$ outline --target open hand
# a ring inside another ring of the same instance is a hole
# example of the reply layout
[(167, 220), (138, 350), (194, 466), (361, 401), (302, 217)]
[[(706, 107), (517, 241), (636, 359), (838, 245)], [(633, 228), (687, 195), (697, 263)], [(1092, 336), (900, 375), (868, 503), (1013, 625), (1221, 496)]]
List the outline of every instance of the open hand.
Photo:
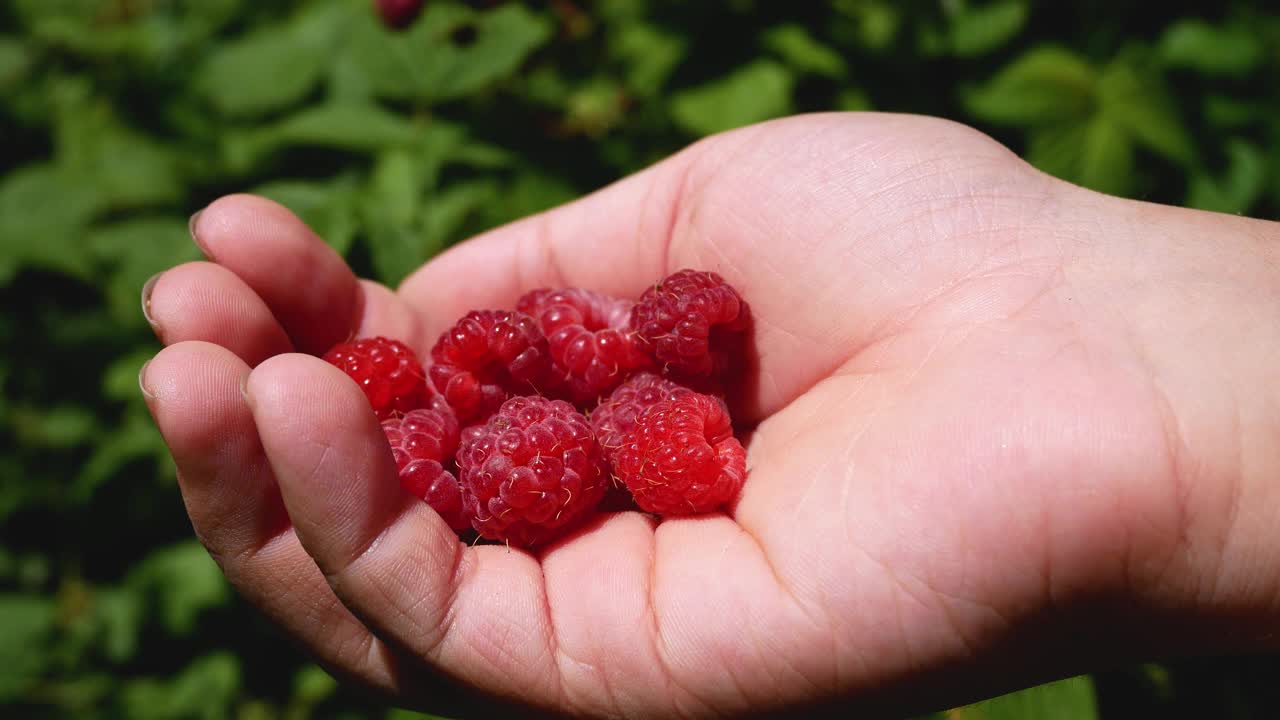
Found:
[[(173, 268), (149, 286), (149, 316), (167, 347), (143, 370), (143, 389), (176, 462), (193, 527), (235, 587), (335, 673), (446, 715), (490, 701), (530, 704), (544, 711), (607, 716), (697, 716), (758, 712), (825, 702), (900, 715), (1154, 654), (1280, 646), (1280, 533), (1270, 530), (1280, 510), (1280, 232), (1275, 225), (1124, 201), (1088, 192), (1041, 175), (990, 139), (953, 123), (909, 116), (835, 114), (792, 118), (716, 136), (585, 199), (465, 242), (424, 266), (396, 291), (356, 278), (341, 260), (284, 208), (247, 195), (223, 198), (201, 213), (192, 230), (211, 260)], [(578, 286), (632, 297), (673, 269), (717, 270), (750, 301), (754, 317), (749, 374), (734, 416), (748, 425), (748, 482), (732, 513), (661, 522), (637, 513), (611, 514), (537, 555), (498, 546), (465, 546), (427, 505), (401, 492), (378, 424), (356, 385), (314, 355), (353, 335), (397, 336), (425, 355), (438, 334), (467, 310), (506, 307), (535, 286)]]

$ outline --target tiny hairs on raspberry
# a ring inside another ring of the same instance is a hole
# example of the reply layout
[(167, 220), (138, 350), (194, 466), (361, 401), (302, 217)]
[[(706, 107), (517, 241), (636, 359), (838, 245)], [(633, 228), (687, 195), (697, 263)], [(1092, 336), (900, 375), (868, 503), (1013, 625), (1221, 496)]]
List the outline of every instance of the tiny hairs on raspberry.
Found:
[(341, 369), (361, 387), (378, 418), (386, 419), (426, 405), (430, 397), (425, 382), (425, 373), (414, 352), (401, 342), (383, 337), (374, 337), (336, 345), (324, 355), (325, 360)]

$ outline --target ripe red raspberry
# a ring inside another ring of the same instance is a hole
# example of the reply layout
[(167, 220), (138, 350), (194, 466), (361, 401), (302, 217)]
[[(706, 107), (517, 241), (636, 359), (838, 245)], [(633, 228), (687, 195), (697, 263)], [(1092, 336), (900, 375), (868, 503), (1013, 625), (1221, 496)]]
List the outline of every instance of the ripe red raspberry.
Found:
[(453, 409), (461, 421), (484, 420), (511, 395), (548, 392), (556, 385), (546, 339), (534, 319), (521, 312), (493, 311), (472, 311), (441, 336), (432, 350), (433, 364), (428, 371), (433, 384)]
[(412, 350), (400, 342), (383, 337), (373, 337), (335, 345), (324, 357), (326, 361), (340, 368), (360, 385), (379, 419), (385, 419), (426, 405), (430, 397), (423, 369)]
[(421, 11), (425, 0), (374, 0), (376, 10), (385, 26), (392, 29), (403, 29), (410, 25), (417, 17)]
[(632, 326), (636, 331), (641, 349), (653, 355), (657, 362), (673, 373), (697, 377), (723, 373), (727, 365), (730, 335), (746, 330), (750, 310), (738, 293), (717, 274), (686, 269), (674, 273), (646, 291), (633, 309)]
[(632, 429), (641, 413), (658, 402), (675, 398), (693, 391), (650, 372), (642, 372), (633, 376), (619, 386), (590, 413), (590, 420), (598, 440), (606, 455), (610, 455), (621, 447), (624, 434)]
[(460, 430), (458, 420), (443, 399), (436, 395), (429, 407), (413, 410), (400, 417), (383, 421), (382, 427), (399, 466), (411, 461), (429, 459), (444, 463), (452, 462), (459, 443)]
[(565, 396), (577, 403), (594, 402), (622, 381), (634, 370), (652, 366), (652, 360), (637, 348), (634, 334), (630, 328), (632, 302), (577, 288), (558, 289), (540, 289), (529, 292), (518, 301), (517, 309), (535, 318), (547, 338), (555, 371), (564, 379)]
[(413, 410), (402, 417), (385, 420), (381, 425), (396, 461), (403, 489), (428, 502), (454, 530), (470, 529), (470, 521), (462, 511), (461, 491), (456, 477), (445, 466), (452, 465), (459, 439), (458, 421), (446, 404), (437, 396), (429, 409)]
[(485, 425), (466, 429), (458, 457), (464, 509), (472, 518), (473, 526), (483, 538), (506, 541), (517, 546), (529, 547), (549, 541), (589, 514), (599, 503), (609, 482), (604, 459), (586, 418), (565, 401), (534, 397), (518, 397), (507, 400)]
[(742, 487), (746, 475), (744, 447), (733, 437), (729, 414), (723, 402), (712, 396), (695, 393), (687, 393), (655, 403), (641, 413), (633, 428), (624, 434), (621, 447), (612, 454), (614, 474), (625, 483), (640, 508), (662, 515), (684, 515), (710, 512), (734, 499)]

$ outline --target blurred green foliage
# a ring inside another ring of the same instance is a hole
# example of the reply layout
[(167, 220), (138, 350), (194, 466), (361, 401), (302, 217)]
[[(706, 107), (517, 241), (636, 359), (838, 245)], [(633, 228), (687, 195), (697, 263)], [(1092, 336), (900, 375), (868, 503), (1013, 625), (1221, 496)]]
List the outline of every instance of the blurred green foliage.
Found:
[[(1275, 216), (1280, 199), (1280, 12), (1258, 2), (1158, 6), (1123, 0), (1038, 4), (1023, 0), (841, 0), (801, 3), (628, 0), (464, 3), (436, 1), (408, 31), (392, 35), (378, 25), (366, 0), (11, 0), (0, 7), (0, 443), (0, 713), (8, 717), (256, 718), (359, 717), (388, 714), (309, 664), (237, 598), (190, 533), (169, 461), (137, 392), (136, 373), (157, 346), (138, 310), (139, 289), (150, 274), (199, 255), (186, 236), (186, 216), (221, 194), (250, 189), (289, 205), (363, 272), (392, 284), (444, 246), (477, 231), (562, 202), (667, 155), (701, 135), (797, 111), (876, 109), (947, 116), (985, 129), (1047, 171), (1098, 190), (1225, 212)], [(1262, 718), (1274, 713), (1276, 661), (1265, 658), (1147, 666), (1061, 683), (945, 714), (965, 718), (1132, 716)]]

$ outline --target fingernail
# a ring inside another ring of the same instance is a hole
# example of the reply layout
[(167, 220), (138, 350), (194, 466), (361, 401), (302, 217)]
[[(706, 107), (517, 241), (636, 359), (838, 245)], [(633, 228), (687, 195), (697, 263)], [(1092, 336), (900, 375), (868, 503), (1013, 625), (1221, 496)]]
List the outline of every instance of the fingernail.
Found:
[(139, 387), (143, 396), (150, 400), (154, 400), (158, 399), (158, 396), (149, 390), (146, 384), (146, 373), (151, 361), (149, 360), (144, 363), (139, 372), (138, 379)]
[(158, 335), (159, 327), (151, 311), (152, 296), (155, 285), (159, 279), (164, 273), (161, 271), (151, 276), (144, 284), (141, 291), (141, 301), (142, 313), (147, 322), (156, 330)]
[(204, 209), (194, 212), (189, 219), (188, 224), (189, 234), (193, 241), (200, 249), (209, 260), (214, 260), (213, 256), (205, 243), (203, 243), (197, 231), (197, 227), (199, 219)]
[(247, 405), (252, 406), (247, 385), (249, 380), (250, 372), (245, 372), (240, 379), (240, 391)]

